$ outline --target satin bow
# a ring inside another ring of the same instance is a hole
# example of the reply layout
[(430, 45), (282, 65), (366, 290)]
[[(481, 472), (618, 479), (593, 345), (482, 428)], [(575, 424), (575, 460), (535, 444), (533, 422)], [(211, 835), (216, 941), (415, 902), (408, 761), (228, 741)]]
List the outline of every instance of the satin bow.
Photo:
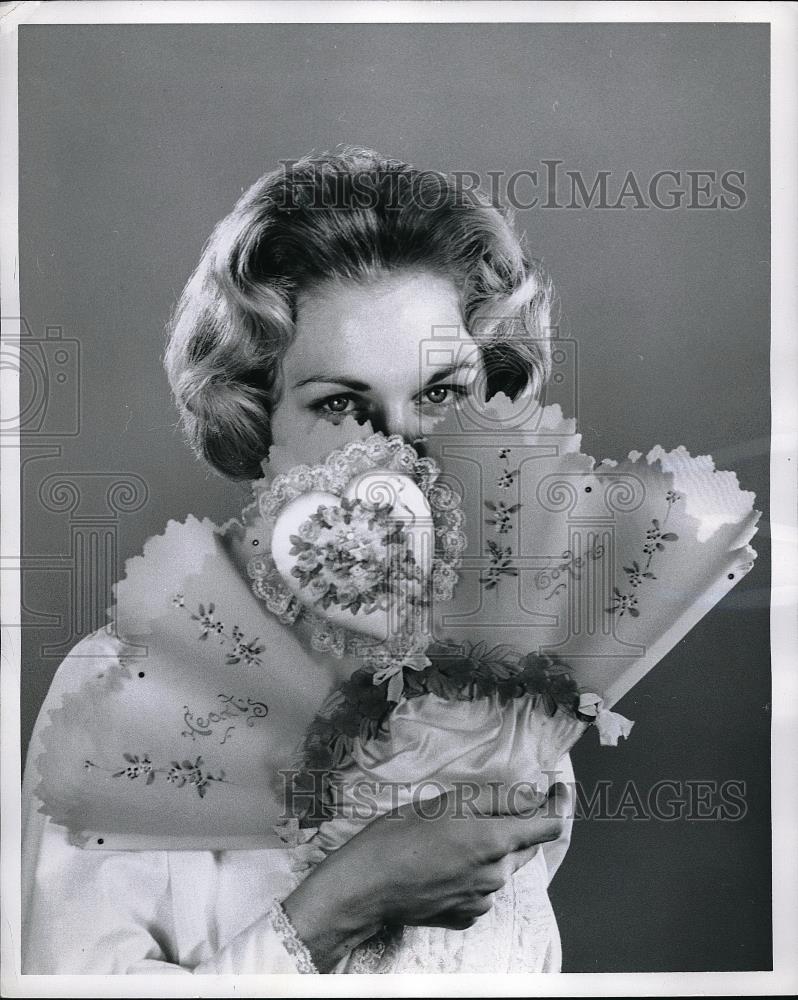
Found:
[(635, 722), (623, 716), (603, 707), (604, 703), (602, 698), (593, 692), (580, 693), (578, 709), (580, 714), (594, 718), (599, 735), (600, 743), (607, 746), (617, 746), (619, 738), (627, 738)]
[(375, 672), (373, 676), (373, 685), (378, 685), (389, 679), (387, 699), (398, 703), (403, 695), (404, 685), (402, 672), (405, 667), (418, 671), (426, 669), (431, 663), (430, 659), (422, 652), (412, 652), (402, 656), (398, 656), (397, 659)]

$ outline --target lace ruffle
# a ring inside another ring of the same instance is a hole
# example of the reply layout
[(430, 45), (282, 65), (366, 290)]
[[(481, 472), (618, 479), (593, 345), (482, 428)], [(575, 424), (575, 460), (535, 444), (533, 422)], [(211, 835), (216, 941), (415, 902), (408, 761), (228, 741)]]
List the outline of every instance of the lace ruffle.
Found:
[[(275, 477), (270, 484), (259, 480), (253, 483), (254, 500), (243, 512), (244, 523), (253, 526), (257, 524), (270, 535), (280, 513), (294, 500), (306, 493), (321, 492), (342, 497), (347, 487), (357, 476), (373, 471), (404, 474), (412, 477), (426, 500), (432, 517), (435, 540), (435, 550), (431, 573), (432, 593), (435, 601), (450, 601), (458, 578), (457, 570), (467, 543), (464, 527), (465, 518), (460, 506), (460, 499), (449, 485), (439, 481), (440, 470), (437, 463), (421, 456), (397, 434), (389, 437), (376, 433), (365, 439), (351, 442), (342, 449), (332, 452), (324, 462), (316, 466), (300, 465)], [(363, 636), (335, 624), (303, 605), (285, 584), (270, 554), (259, 553), (248, 560), (247, 568), (253, 591), (266, 605), (269, 611), (285, 624), (293, 624), (301, 619), (309, 625), (311, 646), (315, 649), (339, 657), (362, 650)]]
[(296, 966), (298, 972), (304, 974), (318, 974), (318, 970), (308, 949), (297, 933), (285, 910), (279, 902), (275, 902), (269, 911), (269, 917), (275, 931), (279, 936), (286, 951), (290, 955)]

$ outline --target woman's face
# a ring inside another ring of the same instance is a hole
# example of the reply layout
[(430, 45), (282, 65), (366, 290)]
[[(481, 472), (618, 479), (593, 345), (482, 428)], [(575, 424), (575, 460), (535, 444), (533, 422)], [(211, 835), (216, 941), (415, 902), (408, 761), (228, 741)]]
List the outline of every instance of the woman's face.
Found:
[(401, 435), (411, 442), (429, 431), (434, 420), (473, 389), (481, 371), (478, 345), (466, 331), (454, 282), (428, 272), (399, 272), (365, 283), (328, 282), (299, 297), (295, 338), (283, 359), (283, 394), (272, 416), (272, 443), (301, 456), (303, 443), (323, 424), (338, 424), (349, 414), (360, 422), (369, 421), (375, 431)]

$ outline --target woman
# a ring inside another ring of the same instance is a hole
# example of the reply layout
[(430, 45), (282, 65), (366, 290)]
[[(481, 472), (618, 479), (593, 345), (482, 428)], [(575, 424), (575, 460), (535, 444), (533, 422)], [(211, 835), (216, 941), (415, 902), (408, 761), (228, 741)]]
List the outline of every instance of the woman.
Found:
[[(166, 368), (190, 443), (223, 476), (255, 480), (271, 447), (301, 463), (318, 428), (339, 425), (348, 416), (423, 447), (423, 438), (443, 413), (472, 394), (539, 392), (550, 369), (546, 336), (552, 290), (531, 264), (502, 212), (438, 174), (424, 173), (367, 151), (305, 159), (260, 179), (217, 227), (180, 301), (166, 355)], [(99, 632), (79, 644), (58, 672), (31, 743), (26, 779), (24, 971), (28, 973), (177, 972), (212, 973), (444, 970), (464, 928), (484, 926), (484, 939), (470, 937), (471, 955), (458, 958), (459, 971), (560, 971), (559, 937), (545, 888), (565, 853), (569, 836), (567, 787), (554, 785), (550, 810), (460, 819), (447, 810), (433, 821), (404, 806), (401, 824), (379, 818), (329, 856), (301, 882), (282, 851), (86, 851), (69, 843), (64, 829), (36, 811), (36, 761), (48, 707), (119, 656), (119, 640)], [(443, 928), (403, 955), (369, 947), (386, 924)], [(456, 356), (443, 359), (426, 348), (437, 327), (459, 331)], [(331, 660), (323, 667), (327, 691), (346, 680), (352, 664)], [(496, 893), (504, 893), (501, 921), (489, 914)]]

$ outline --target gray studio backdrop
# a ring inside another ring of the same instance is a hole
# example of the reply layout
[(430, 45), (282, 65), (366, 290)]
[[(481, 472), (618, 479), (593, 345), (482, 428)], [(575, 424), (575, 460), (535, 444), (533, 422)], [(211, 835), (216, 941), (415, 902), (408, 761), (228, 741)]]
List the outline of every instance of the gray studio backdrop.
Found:
[[(735, 822), (642, 819), (577, 821), (570, 853), (552, 887), (568, 971), (742, 970), (770, 968), (768, 504), (769, 380), (768, 27), (751, 25), (496, 25), (28, 26), (20, 30), (21, 290), (29, 359), (22, 374), (24, 450), (24, 598), (22, 728), (25, 745), (53, 672), (73, 643), (101, 623), (110, 583), (146, 539), (189, 512), (220, 521), (240, 510), (246, 487), (216, 478), (195, 461), (180, 438), (161, 363), (165, 322), (207, 236), (244, 187), (280, 161), (347, 142), (370, 146), (425, 168), (510, 174), (556, 159), (590, 183), (603, 170), (617, 183), (631, 170), (644, 186), (659, 170), (743, 172), (745, 203), (725, 209), (637, 207), (634, 195), (620, 208), (528, 208), (517, 219), (556, 280), (564, 307), (560, 335), (576, 343), (578, 362), (562, 389), (564, 405), (578, 414), (586, 452), (609, 457), (659, 444), (713, 454), (721, 467), (735, 468), (764, 511), (755, 570), (619, 706), (637, 722), (631, 741), (613, 751), (588, 736), (573, 752), (575, 771), (588, 793), (601, 781), (611, 781), (615, 807), (630, 781), (643, 798), (657, 782), (673, 779), (687, 797), (687, 782), (743, 782), (745, 815)], [(533, 194), (529, 177), (516, 194), (528, 202)]]

